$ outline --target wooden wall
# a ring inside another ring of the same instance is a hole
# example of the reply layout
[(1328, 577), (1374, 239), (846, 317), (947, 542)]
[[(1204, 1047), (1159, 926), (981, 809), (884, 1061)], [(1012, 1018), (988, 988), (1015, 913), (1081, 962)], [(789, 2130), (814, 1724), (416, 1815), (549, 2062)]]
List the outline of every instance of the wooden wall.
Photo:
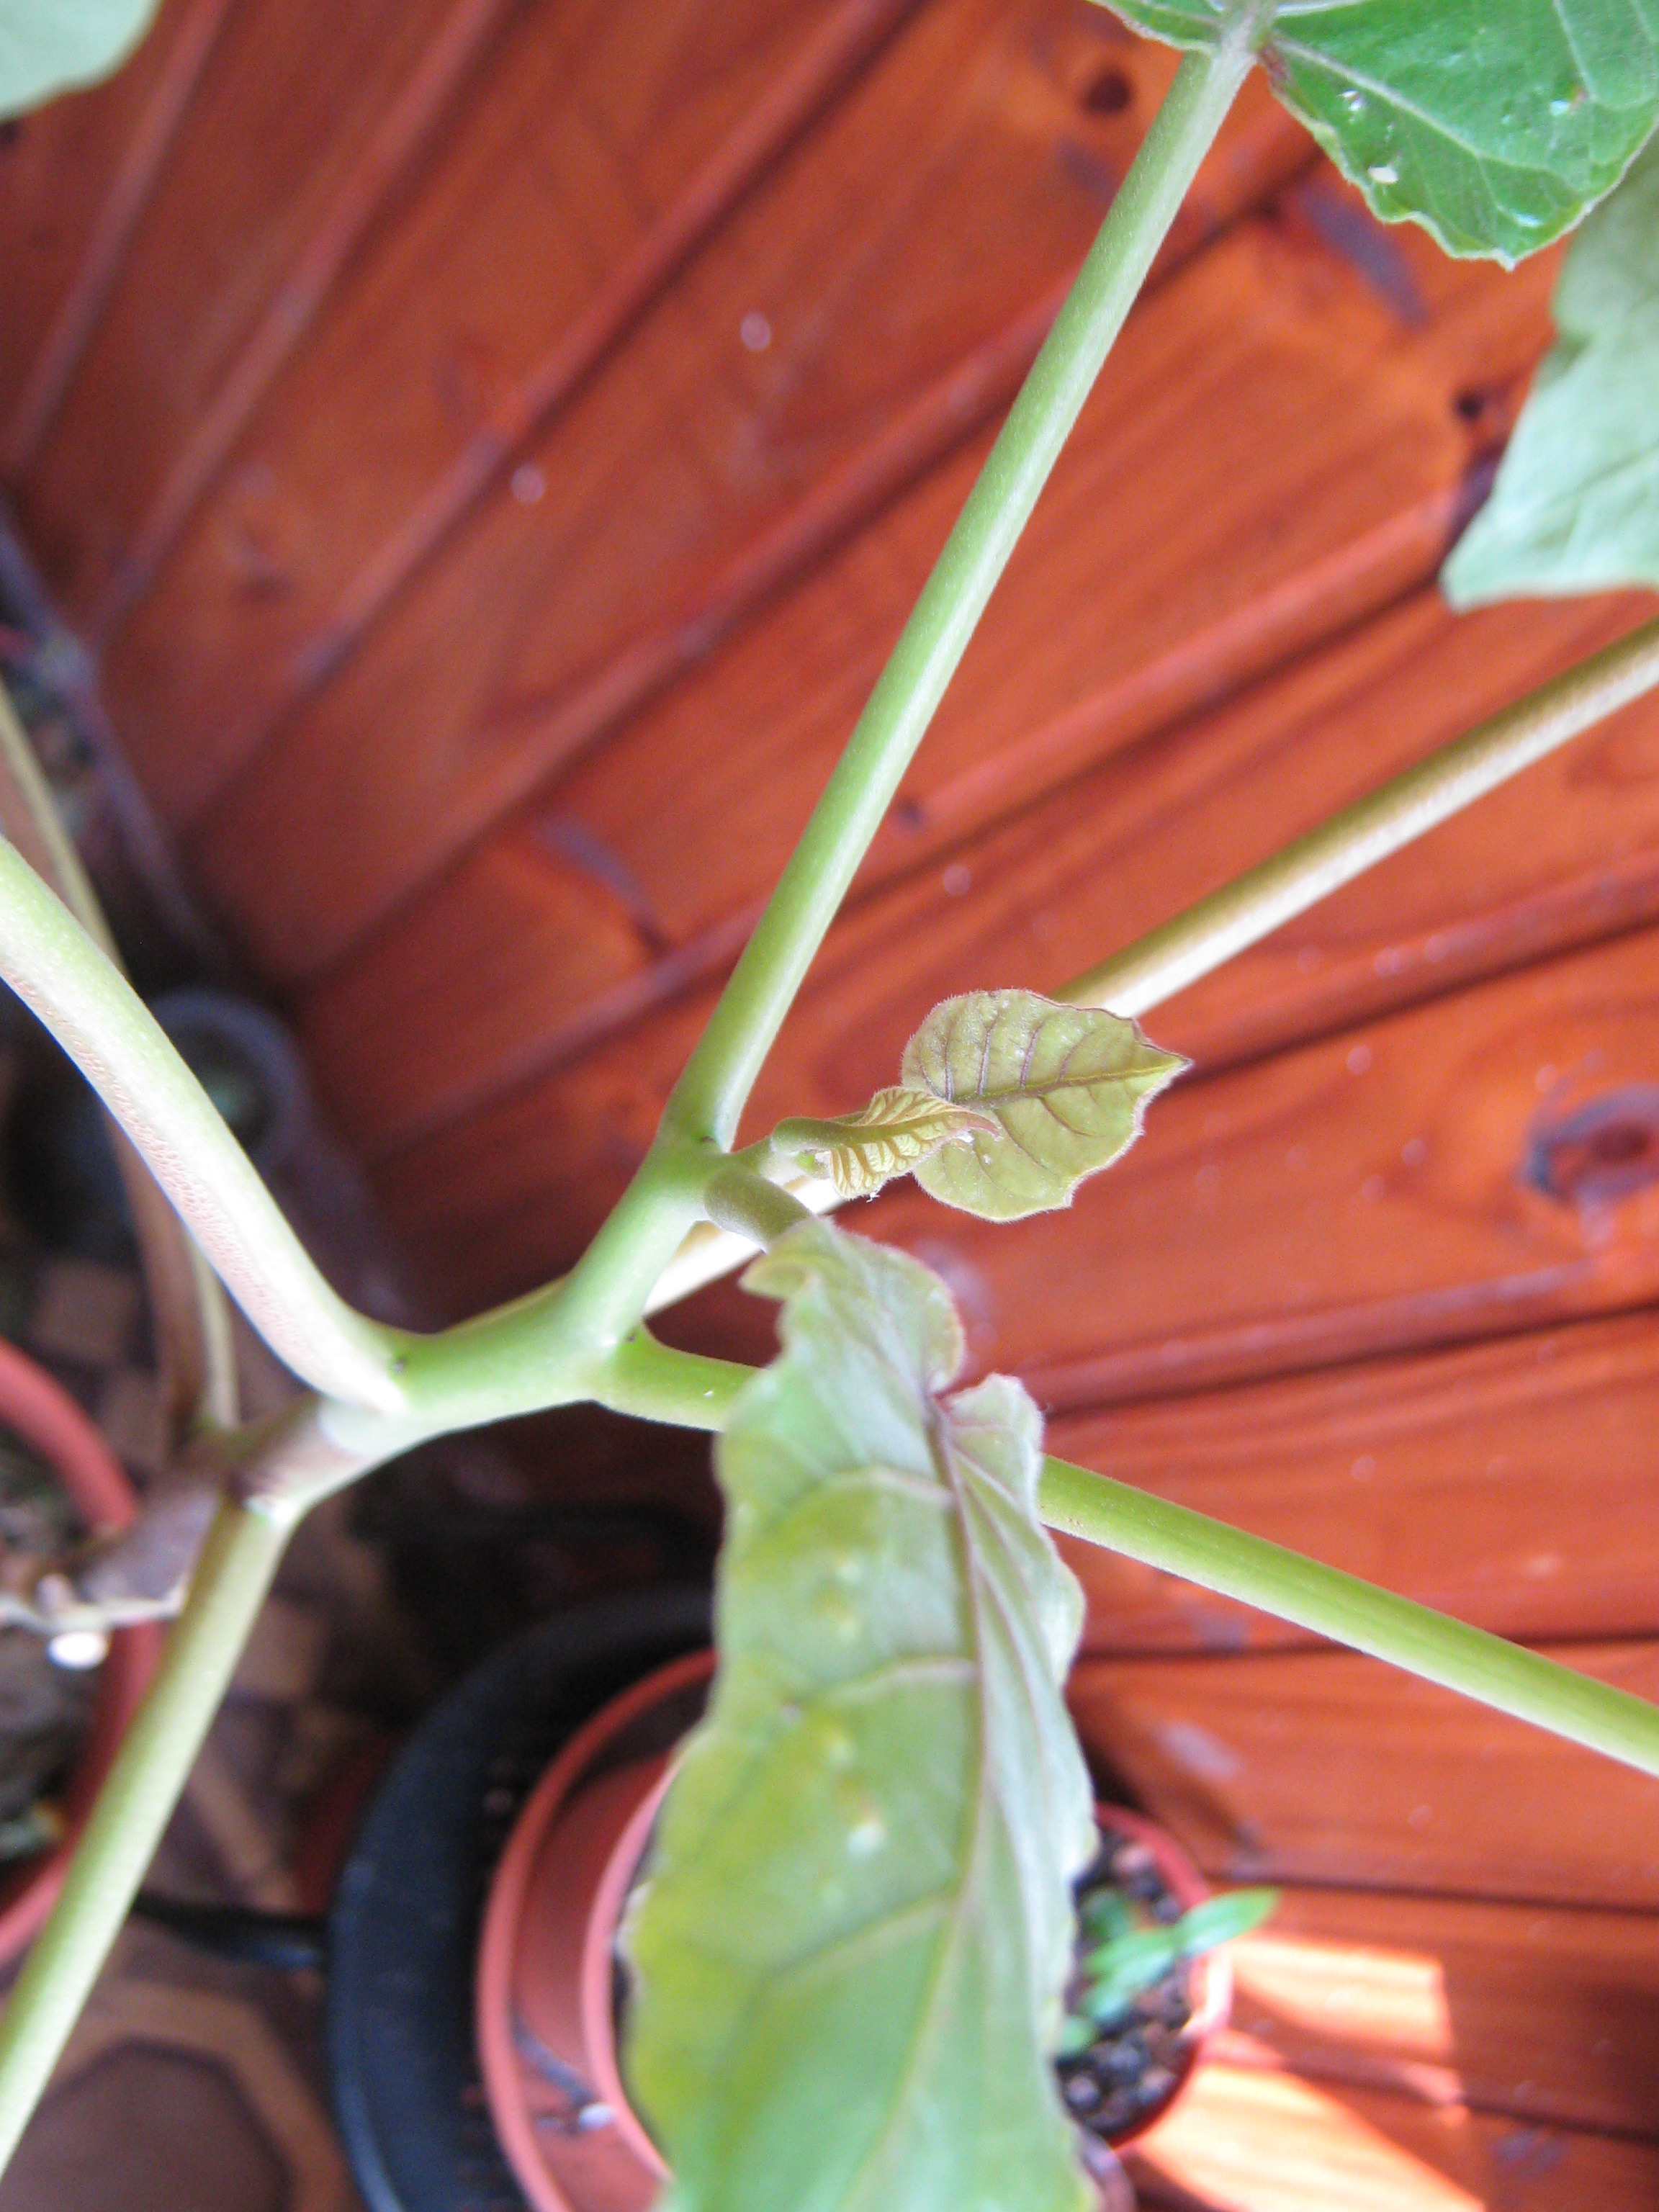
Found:
[[(114, 83), (28, 119), (0, 151), (0, 467), (21, 527), (66, 611), (97, 648), (108, 710), (203, 898), (300, 1029), (321, 1086), (437, 1304), (455, 1312), (521, 1288), (573, 1256), (642, 1152), (665, 1091), (896, 631), (1173, 66), (1082, 0), (167, 0), (157, 33)], [(1197, 1061), (1132, 1159), (1059, 1218), (993, 1231), (896, 1192), (859, 1218), (948, 1274), (982, 1361), (1018, 1368), (1053, 1409), (1060, 1448), (1659, 1695), (1659, 711), (1634, 708), (1160, 1011), (1152, 1028)], [(762, 1084), (753, 1116), (850, 1106), (893, 1075), (903, 1039), (934, 998), (978, 983), (1053, 986), (1646, 612), (1636, 598), (1449, 616), (1432, 588), (1547, 339), (1551, 257), (1506, 275), (1376, 225), (1255, 83), (1222, 136)], [(1153, 1574), (1096, 1554), (1079, 1708), (1095, 1751), (1220, 1875), (1287, 1882), (1283, 1916), (1248, 1948), (1227, 2061), (1142, 2164), (1150, 2199), (1234, 2208), (1651, 2205), (1659, 2191), (1659, 1790)], [(763, 1354), (766, 1315), (728, 1285), (674, 1318), (681, 1341)]]

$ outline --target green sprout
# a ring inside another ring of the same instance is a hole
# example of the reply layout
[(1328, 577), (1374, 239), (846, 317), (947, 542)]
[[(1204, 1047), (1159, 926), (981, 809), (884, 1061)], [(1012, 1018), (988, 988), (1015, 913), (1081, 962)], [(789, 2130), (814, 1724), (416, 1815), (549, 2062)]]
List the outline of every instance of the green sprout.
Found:
[(1124, 1892), (1110, 1887), (1095, 1891), (1079, 1906), (1080, 1929), (1092, 1944), (1081, 1960), (1085, 1980), (1076, 2007), (1063, 2021), (1056, 2054), (1062, 2059), (1079, 2057), (1091, 2047), (1104, 2030), (1124, 2018), (1136, 2000), (1182, 1961), (1194, 1960), (1255, 1929), (1279, 1905), (1278, 1890), (1255, 1887), (1216, 1895), (1189, 1910), (1177, 1922), (1165, 1926), (1141, 1918)]

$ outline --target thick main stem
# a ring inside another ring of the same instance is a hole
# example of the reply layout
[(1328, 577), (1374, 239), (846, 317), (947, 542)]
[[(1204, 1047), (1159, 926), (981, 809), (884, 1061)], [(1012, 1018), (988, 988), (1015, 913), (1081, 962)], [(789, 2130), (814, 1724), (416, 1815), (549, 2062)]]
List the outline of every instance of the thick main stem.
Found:
[(1030, 372), (864, 712), (671, 1100), (670, 1119), (688, 1134), (729, 1146), (748, 1095), (802, 981), (928, 726), (1065, 441), (1198, 169), (1247, 74), (1254, 55), (1242, 39), (1185, 60)]
[(101, 1791), (51, 1918), (35, 1944), (0, 2018), (0, 2168), (3, 2168), (53, 2068), (125, 1918), (188, 1776), (270, 1584), (295, 1516), (290, 1509), (227, 1502), (209, 1531), (185, 1607), (169, 1635), (158, 1673)]
[(402, 1402), (395, 1372), (398, 1346), (391, 1334), (352, 1310), (323, 1279), (201, 1085), (125, 980), (13, 846), (0, 841), (0, 974), (42, 1020), (91, 1083), (185, 1219), (230, 1291), (280, 1358), (313, 1387), (340, 1398), (392, 1410)]

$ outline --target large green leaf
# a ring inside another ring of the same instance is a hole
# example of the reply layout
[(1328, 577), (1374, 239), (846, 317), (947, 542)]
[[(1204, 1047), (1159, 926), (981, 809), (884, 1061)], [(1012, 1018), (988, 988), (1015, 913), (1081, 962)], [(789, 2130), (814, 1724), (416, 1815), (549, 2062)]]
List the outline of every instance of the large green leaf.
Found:
[(1106, 0), (1130, 24), (1176, 45), (1200, 49), (1243, 34), (1257, 44), (1280, 96), (1386, 220), (1419, 219), (1450, 252), (1519, 258), (1559, 234), (1614, 185), (1659, 118), (1659, 0)]
[(1106, 1012), (1050, 1001), (1033, 993), (1012, 990), (966, 994), (939, 1005), (906, 1048), (902, 1068), (905, 1084), (992, 1115), (998, 1130), (943, 1149), (916, 1164), (916, 1178), (934, 1198), (984, 1218), (1010, 1219), (1069, 1205), (1078, 1182), (1115, 1161), (1138, 1136), (1146, 1103), (1187, 1066), (1184, 1059), (1149, 1044), (1136, 1024)]
[(1637, 585), (1659, 586), (1659, 141), (1643, 155), (1617, 191), (1589, 217), (1565, 263), (1553, 303), (1560, 338), (1542, 366), (1500, 467), (1492, 495), (1461, 540), (1442, 576), (1452, 604), (1467, 606), (1521, 594), (1567, 594)]
[(94, 81), (114, 70), (140, 38), (155, 12), (156, 0), (0, 0), (0, 114), (13, 115), (36, 106), (62, 91)]
[(812, 1221), (788, 1231), (744, 1279), (783, 1303), (781, 1356), (742, 1391), (717, 1451), (729, 1517), (718, 1589), (719, 1670), (708, 1717), (685, 1751), (626, 1936), (635, 1972), (627, 2071), (676, 2176), (668, 2201), (681, 2212), (1078, 2212), (1088, 2202), (1048, 2060), (1071, 1955), (1071, 1880), (1095, 1848), (1088, 1784), (1059, 1690), (1081, 1625), (1080, 1595), (1036, 1516), (1041, 1421), (1024, 1391), (1005, 1377), (945, 1395), (963, 1358), (961, 1333), (945, 1285), (910, 1257)]
[(826, 1176), (843, 1200), (872, 1196), (889, 1181), (910, 1172), (946, 1144), (967, 1142), (976, 1132), (993, 1132), (995, 1126), (988, 1115), (943, 1101), (928, 1091), (900, 1085), (878, 1091), (866, 1108), (831, 1119), (791, 1119), (780, 1123), (769, 1139), (775, 1150), (814, 1174)]

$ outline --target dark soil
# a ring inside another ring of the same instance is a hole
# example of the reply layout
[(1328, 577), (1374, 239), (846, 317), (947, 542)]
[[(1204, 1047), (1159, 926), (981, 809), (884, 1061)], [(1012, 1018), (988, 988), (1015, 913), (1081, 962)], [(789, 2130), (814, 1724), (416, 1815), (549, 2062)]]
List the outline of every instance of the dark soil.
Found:
[[(1144, 2124), (1170, 2098), (1186, 2068), (1195, 1966), (1184, 1961), (1139, 1996), (1120, 2019), (1105, 2027), (1086, 2051), (1055, 2062), (1063, 2099), (1078, 2125), (1103, 2142), (1115, 2143)], [(1129, 1898), (1153, 1921), (1170, 1925), (1182, 1917), (1182, 1907), (1146, 1846), (1131, 1839), (1105, 1837), (1100, 1855), (1075, 1886), (1079, 1905), (1095, 1892), (1113, 1887)], [(1068, 2007), (1079, 2000), (1084, 1984), (1080, 1972), (1067, 1993)]]
[[(97, 1674), (61, 1668), (48, 1657), (43, 1639), (25, 1628), (0, 1627), (0, 1862), (27, 1856), (50, 1845), (58, 1831), (54, 1797), (72, 1766), (89, 1722)], [(0, 1550), (54, 1559), (72, 1546), (80, 1533), (75, 1514), (52, 1471), (9, 1437), (0, 1434)]]

